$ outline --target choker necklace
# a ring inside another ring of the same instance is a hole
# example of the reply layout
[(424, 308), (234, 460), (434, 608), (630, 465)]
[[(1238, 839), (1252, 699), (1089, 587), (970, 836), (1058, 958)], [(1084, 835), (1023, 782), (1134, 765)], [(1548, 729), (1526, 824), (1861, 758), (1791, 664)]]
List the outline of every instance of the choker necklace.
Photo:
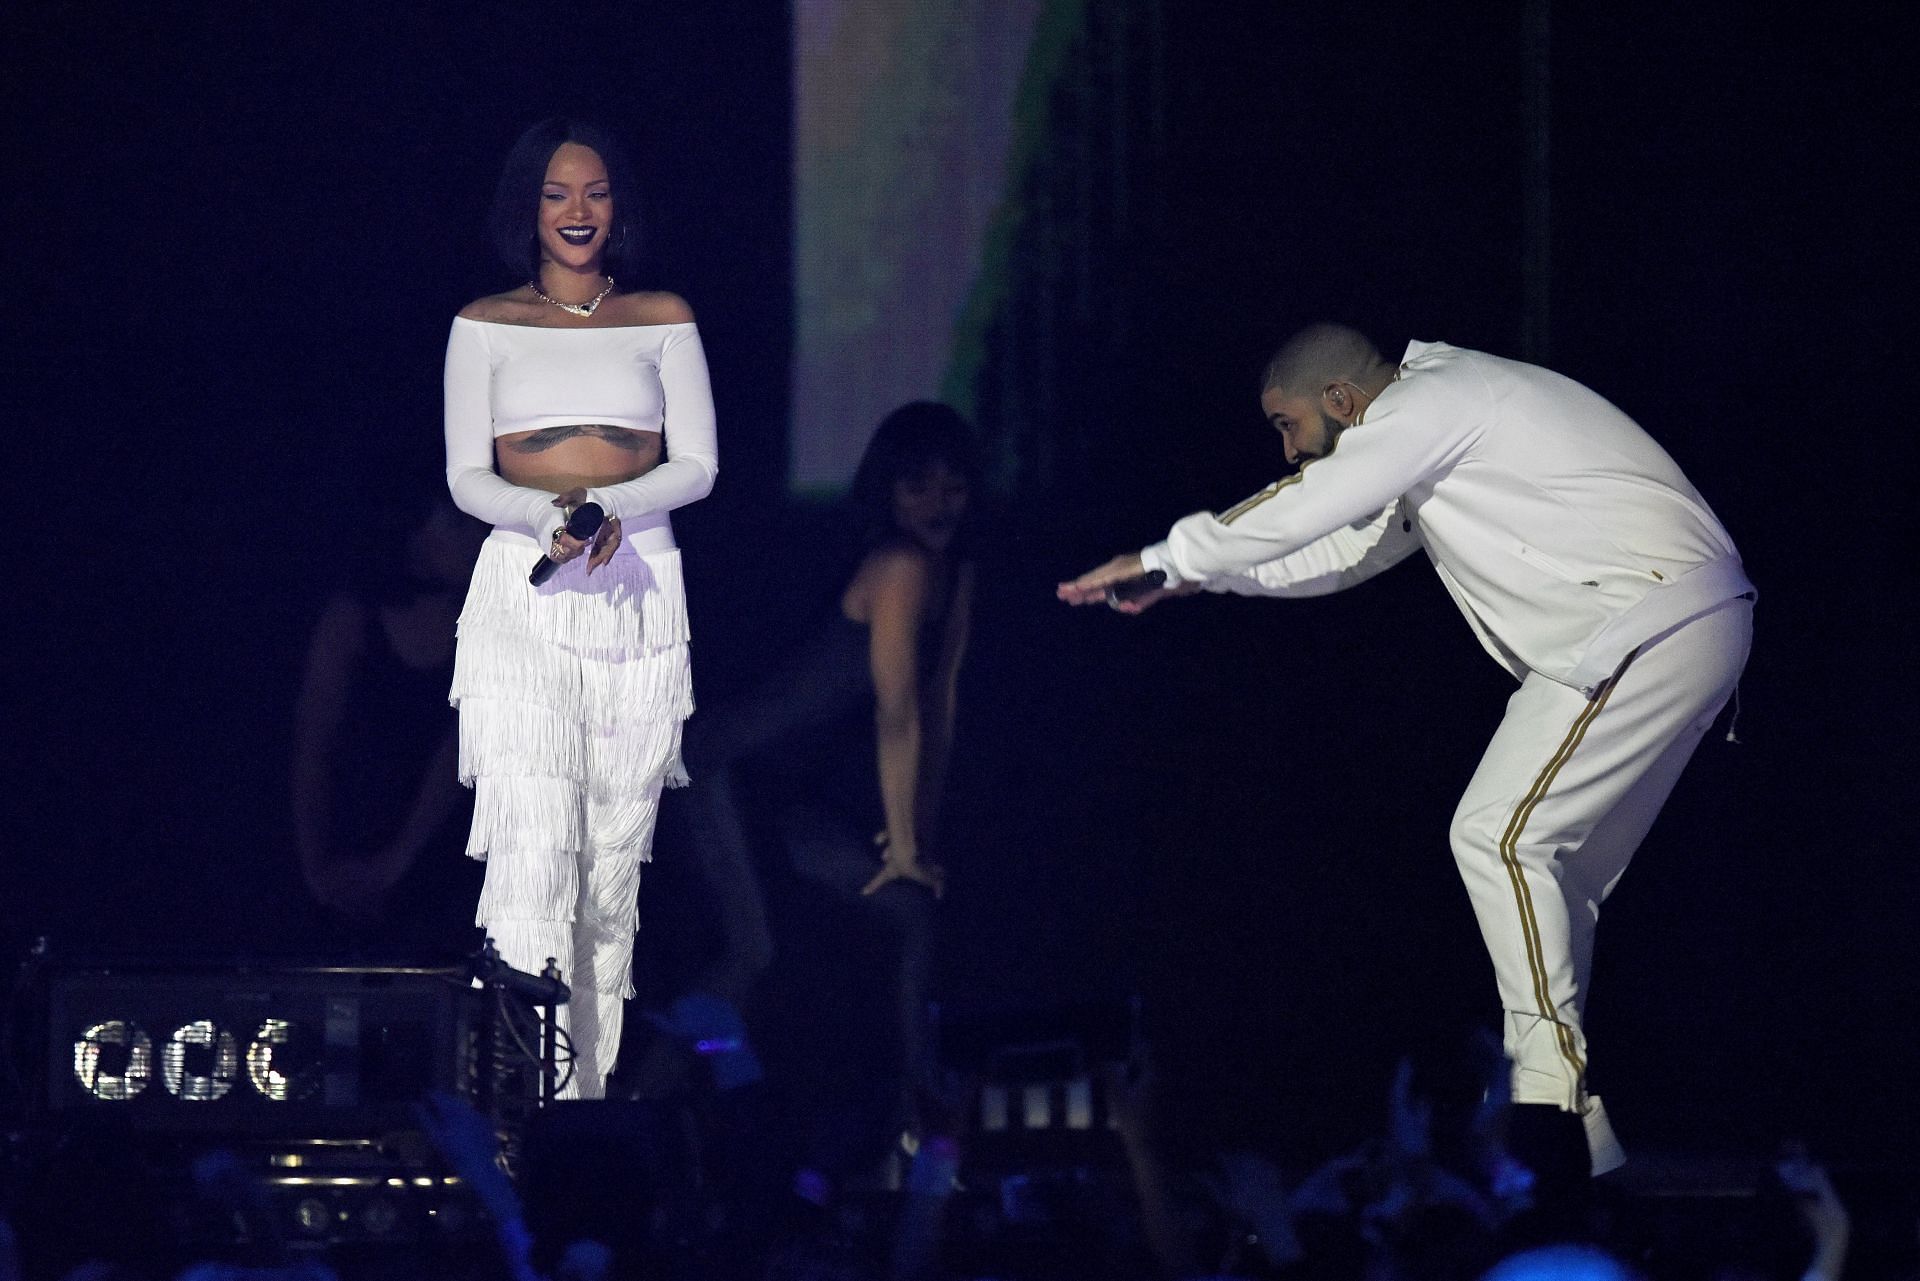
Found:
[(529, 280), (529, 287), (542, 300), (568, 313), (583, 317), (590, 317), (615, 288), (613, 277), (607, 276), (605, 287), (590, 300), (580, 303), (567, 303), (554, 298), (545, 293), (536, 280)]

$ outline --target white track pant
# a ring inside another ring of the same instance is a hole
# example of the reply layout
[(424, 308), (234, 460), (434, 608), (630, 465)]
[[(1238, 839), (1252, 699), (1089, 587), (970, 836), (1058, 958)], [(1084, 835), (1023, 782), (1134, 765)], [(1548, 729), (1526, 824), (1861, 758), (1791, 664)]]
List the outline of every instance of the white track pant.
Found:
[(1582, 1028), (1599, 907), (1617, 883), (1708, 727), (1732, 693), (1752, 641), (1752, 602), (1734, 599), (1643, 646), (1591, 697), (1535, 674), (1524, 679), (1460, 802), (1451, 829), (1452, 847), (1494, 966), (1505, 1015), (1505, 1050), (1511, 1061), (1514, 1102), (1552, 1104), (1585, 1117), (1595, 1174), (1624, 1161), (1598, 1098), (1586, 1094), (1587, 1045)]
[(678, 551), (621, 551), (589, 577), (584, 556), (566, 564), (537, 590), (526, 579), (542, 549), (523, 535), (497, 529), (483, 546), (461, 618), (451, 699), (460, 711), (460, 778), (477, 790), (468, 853), (488, 863), (476, 919), (512, 967), (538, 974), (553, 957), (573, 992), (560, 1020), (573, 1052), (566, 1097), (601, 1097), (618, 1052), (624, 1000), (632, 995), (631, 963), (641, 865), (649, 859), (661, 788), (686, 781), (680, 765), (681, 724), (692, 709), (685, 612)]

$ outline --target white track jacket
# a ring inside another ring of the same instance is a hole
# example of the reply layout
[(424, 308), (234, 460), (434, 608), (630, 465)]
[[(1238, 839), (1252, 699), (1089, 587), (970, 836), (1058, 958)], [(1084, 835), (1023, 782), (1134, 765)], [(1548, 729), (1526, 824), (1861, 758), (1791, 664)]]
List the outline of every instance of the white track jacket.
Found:
[(1731, 598), (1754, 592), (1732, 542), (1713, 512), (1664, 450), (1623, 412), (1571, 379), (1526, 364), (1439, 343), (1412, 342), (1397, 375), (1327, 453), (1220, 515), (1198, 512), (1175, 523), (1166, 540), (1142, 550), (1146, 568), (1164, 570), (1170, 582), (1199, 581), (1209, 589), (1251, 595), (1312, 596), (1352, 587), (1424, 547), (1448, 590), (1491, 655), (1519, 679), (1531, 671), (1590, 694), (1635, 649)]

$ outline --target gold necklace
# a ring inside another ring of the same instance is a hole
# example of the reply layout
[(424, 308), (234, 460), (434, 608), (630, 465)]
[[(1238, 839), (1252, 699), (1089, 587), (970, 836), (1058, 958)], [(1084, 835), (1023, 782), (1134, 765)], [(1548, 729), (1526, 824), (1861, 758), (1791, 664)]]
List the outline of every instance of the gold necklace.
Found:
[(605, 287), (591, 299), (582, 303), (567, 303), (549, 296), (539, 285), (536, 280), (529, 280), (529, 287), (544, 301), (568, 313), (583, 317), (590, 317), (615, 288), (613, 277), (607, 276)]

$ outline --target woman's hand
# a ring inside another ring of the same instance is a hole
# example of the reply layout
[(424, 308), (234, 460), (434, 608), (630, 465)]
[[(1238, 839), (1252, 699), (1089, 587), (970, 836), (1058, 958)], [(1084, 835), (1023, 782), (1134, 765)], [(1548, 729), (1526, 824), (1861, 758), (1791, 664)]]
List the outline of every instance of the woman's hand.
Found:
[(862, 890), (862, 895), (871, 895), (895, 880), (915, 882), (927, 888), (939, 899), (944, 896), (945, 872), (940, 865), (914, 860), (888, 858), (881, 868)]
[(566, 530), (566, 519), (570, 518), (574, 509), (587, 501), (587, 490), (582, 487), (576, 487), (555, 496), (551, 504), (563, 512), (562, 524), (554, 531), (546, 554), (556, 565), (567, 563), (589, 548), (592, 541), (574, 538)]
[(915, 882), (931, 890), (936, 898), (943, 898), (945, 882), (944, 868), (935, 863), (924, 861), (915, 853), (898, 855), (890, 843), (888, 833), (883, 830), (875, 835), (875, 845), (883, 847), (882, 866), (862, 890), (862, 895), (871, 895), (889, 883), (898, 880)]
[(607, 563), (612, 557), (622, 541), (621, 523), (619, 517), (611, 517), (604, 520), (592, 541), (588, 569), (588, 574)]
[[(590, 539), (577, 539), (566, 532), (564, 522), (552, 538), (548, 555), (556, 564), (564, 564), (584, 552), (589, 554), (588, 573), (604, 565), (614, 554), (623, 538), (619, 517), (608, 517)], [(585, 487), (576, 487), (554, 497), (552, 504), (570, 516), (573, 510), (589, 500)]]

